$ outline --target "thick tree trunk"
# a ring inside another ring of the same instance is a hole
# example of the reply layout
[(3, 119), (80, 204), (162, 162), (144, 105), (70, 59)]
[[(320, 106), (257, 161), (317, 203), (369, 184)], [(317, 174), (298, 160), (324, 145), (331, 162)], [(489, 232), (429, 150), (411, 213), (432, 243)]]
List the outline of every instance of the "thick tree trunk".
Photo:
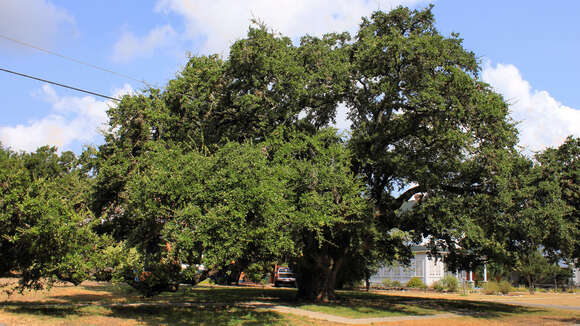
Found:
[(298, 298), (301, 299), (316, 302), (328, 302), (336, 298), (335, 289), (338, 272), (342, 264), (342, 259), (335, 260), (327, 255), (321, 255), (299, 262), (297, 270), (298, 282)]

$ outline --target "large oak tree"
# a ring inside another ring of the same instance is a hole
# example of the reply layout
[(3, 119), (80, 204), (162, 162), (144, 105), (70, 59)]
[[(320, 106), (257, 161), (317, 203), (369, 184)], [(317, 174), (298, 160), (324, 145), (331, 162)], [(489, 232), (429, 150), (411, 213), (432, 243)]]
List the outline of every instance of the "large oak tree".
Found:
[[(396, 9), (388, 13), (378, 11), (363, 19), (357, 34), (339, 33), (301, 38), (299, 45), (259, 24), (250, 28), (247, 37), (233, 43), (228, 57), (210, 56), (191, 57), (183, 69), (163, 90), (153, 89), (126, 97), (109, 111), (109, 128), (99, 152), (85, 151), (78, 166), (73, 156), (43, 150), (25, 160), (10, 152), (0, 152), (1, 219), (10, 224), (2, 229), (2, 257), (8, 262), (4, 269), (19, 266), (29, 287), (47, 273), (77, 283), (104, 265), (89, 259), (89, 244), (111, 258), (113, 272), (149, 296), (170, 289), (181, 280), (195, 283), (217, 273), (237, 273), (254, 262), (281, 260), (290, 263), (298, 274), (299, 297), (320, 301), (332, 300), (336, 286), (364, 278), (382, 262), (409, 262), (411, 244), (429, 239), (433, 254), (446, 248), (451, 267), (472, 267), (488, 259), (516, 266), (542, 247), (554, 259), (578, 259), (578, 140), (569, 139), (561, 148), (544, 152), (535, 163), (516, 151), (517, 135), (506, 101), (478, 78), (480, 67), (475, 55), (464, 48), (458, 35), (444, 36), (437, 31), (430, 6), (423, 10)], [(345, 135), (330, 127), (341, 104), (348, 108), (352, 132)], [(414, 195), (421, 199), (412, 211), (400, 213), (399, 208)], [(27, 251), (40, 253), (39, 265), (21, 258)], [(46, 238), (46, 232), (64, 235), (54, 239)], [(57, 240), (66, 237), (74, 239), (62, 245)], [(114, 239), (117, 244), (104, 249)]]

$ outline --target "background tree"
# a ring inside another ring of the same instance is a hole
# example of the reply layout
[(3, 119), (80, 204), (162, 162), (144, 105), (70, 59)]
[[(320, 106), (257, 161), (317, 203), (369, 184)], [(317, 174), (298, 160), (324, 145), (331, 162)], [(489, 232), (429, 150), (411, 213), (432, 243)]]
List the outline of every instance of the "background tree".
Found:
[(18, 205), (22, 202), (31, 180), (29, 171), (24, 167), (24, 163), (20, 155), (10, 150), (0, 146), (0, 233), (2, 236), (0, 239), (0, 273), (4, 274), (15, 267), (17, 254), (16, 249), (8, 238), (15, 235), (16, 228), (21, 225), (21, 218), (18, 209)]
[(20, 288), (43, 288), (56, 280), (69, 281), (77, 285), (91, 275), (102, 241), (92, 230), (93, 217), (89, 209), (90, 183), (86, 174), (79, 172), (79, 163), (73, 153), (67, 152), (58, 155), (55, 148), (42, 147), (32, 154), (22, 153), (18, 154), (2, 148), (0, 158), (0, 184), (2, 191), (0, 201), (2, 208), (0, 218), (2, 219), (1, 238), (3, 269), (7, 271), (12, 269), (21, 272)]
[(562, 219), (560, 223), (556, 223), (558, 230), (554, 230), (546, 244), (546, 250), (549, 250), (551, 255), (572, 261), (580, 265), (580, 151), (580, 138), (574, 138), (569, 136), (562, 145), (557, 148), (547, 148), (545, 151), (538, 153), (537, 158), (541, 166), (544, 178), (555, 179), (558, 184), (561, 198), (568, 207), (568, 211)]
[[(348, 102), (353, 126), (352, 138), (349, 144), (354, 153), (354, 170), (365, 176), (369, 196), (375, 201), (375, 217), (381, 221), (384, 230), (401, 230), (410, 233), (416, 243), (431, 238), (431, 247), (436, 254), (438, 248), (453, 248), (459, 240), (470, 241), (472, 235), (465, 237), (465, 229), (469, 227), (477, 228), (486, 222), (486, 215), (473, 216), (471, 208), (477, 204), (477, 196), (491, 194), (497, 180), (492, 170), (517, 142), (516, 130), (508, 116), (509, 110), (505, 100), (476, 78), (480, 69), (474, 54), (464, 49), (457, 34), (445, 38), (435, 29), (431, 7), (420, 11), (398, 8), (388, 13), (378, 12), (363, 21), (352, 46), (352, 87)], [(415, 195), (421, 195), (427, 203), (412, 212), (396, 214), (401, 205)], [(462, 261), (469, 265), (478, 260), (479, 254), (464, 252)]]
[[(560, 196), (559, 186), (557, 176), (544, 174), (542, 167), (530, 159), (512, 150), (496, 156), (494, 164), (488, 167), (486, 182), (480, 184), (481, 191), (459, 197), (442, 193), (433, 193), (420, 204), (417, 210), (427, 222), (429, 232), (433, 237), (431, 243), (433, 247), (439, 245), (450, 250), (445, 260), (454, 269), (467, 269), (471, 270), (487, 261), (506, 266), (508, 270), (518, 269), (526, 277), (532, 294), (538, 265), (534, 263), (539, 255), (548, 257), (551, 263), (556, 263), (575, 246), (573, 242), (559, 242), (556, 251), (553, 239), (555, 234), (572, 228), (566, 217), (570, 211)], [(567, 235), (563, 234), (562, 238), (571, 238)]]

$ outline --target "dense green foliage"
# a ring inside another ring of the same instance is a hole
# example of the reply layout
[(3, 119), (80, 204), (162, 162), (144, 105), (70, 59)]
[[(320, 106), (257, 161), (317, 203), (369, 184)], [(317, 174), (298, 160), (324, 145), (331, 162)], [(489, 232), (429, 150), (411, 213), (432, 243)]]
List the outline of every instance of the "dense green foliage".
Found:
[(108, 237), (100, 237), (91, 230), (94, 218), (88, 207), (91, 181), (85, 171), (87, 163), (82, 160), (87, 156), (77, 159), (73, 153), (67, 151), (57, 156), (55, 148), (42, 147), (32, 154), (16, 153), (0, 147), (0, 187), (1, 193), (0, 208), (0, 251), (3, 273), (12, 270), (21, 271), (21, 288), (41, 288), (45, 285), (49, 285), (57, 279), (78, 284), (89, 277), (98, 258), (95, 253), (107, 245)]
[[(516, 151), (517, 134), (504, 99), (478, 78), (479, 66), (474, 54), (463, 48), (459, 35), (443, 36), (435, 28), (431, 7), (420, 11), (398, 8), (388, 13), (378, 12), (363, 20), (357, 33), (351, 37), (348, 33), (303, 37), (298, 45), (258, 24), (250, 28), (247, 37), (232, 44), (229, 57), (207, 56), (193, 57), (164, 90), (150, 89), (141, 94), (127, 96), (109, 111), (109, 126), (100, 149), (87, 148), (80, 156), (46, 147), (29, 154), (0, 150), (0, 270), (21, 270), (23, 287), (40, 287), (43, 278), (67, 280), (76, 284), (89, 277), (124, 280), (147, 295), (175, 289), (180, 282), (197, 283), (208, 277), (225, 282), (236, 281), (242, 271), (275, 262), (288, 262), (297, 276), (300, 297), (320, 301), (332, 300), (335, 288), (367, 278), (383, 263), (409, 263), (412, 244), (427, 241), (434, 256), (447, 251), (450, 268), (474, 268), (487, 261), (523, 271), (535, 254), (546, 255), (551, 262), (579, 259), (580, 249), (578, 139), (569, 138), (559, 149), (547, 149), (533, 160)], [(353, 127), (347, 136), (331, 127), (338, 105), (346, 105)], [(412, 197), (417, 199), (412, 210), (398, 209)]]

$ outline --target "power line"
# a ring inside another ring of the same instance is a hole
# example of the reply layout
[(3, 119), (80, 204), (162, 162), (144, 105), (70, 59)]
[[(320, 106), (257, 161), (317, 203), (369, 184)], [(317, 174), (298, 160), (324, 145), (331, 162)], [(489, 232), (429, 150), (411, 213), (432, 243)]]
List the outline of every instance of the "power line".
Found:
[(121, 101), (120, 99), (93, 92), (75, 87), (55, 82), (40, 78), (17, 72), (2, 68), (0, 68), (0, 70), (9, 73), (36, 80), (51, 84), (62, 87), (89, 94), (105, 98), (116, 101)]
[(38, 46), (15, 39), (5, 35), (0, 34), (0, 38), (2, 38), (18, 44), (24, 46), (32, 48), (67, 60), (99, 70), (105, 72), (109, 73), (141, 83), (150, 88), (154, 88), (150, 84), (143, 80), (121, 73), (105, 68), (80, 60), (71, 57), (49, 50), (43, 48)]
[[(149, 88), (156, 88), (144, 80), (136, 78), (126, 74), (121, 73), (105, 68), (92, 64), (88, 62), (73, 58), (56, 52), (42, 48), (42, 47), (21, 41), (2, 34), (0, 34), (0, 38), (2, 38), (18, 44), (32, 48), (64, 59), (70, 61), (96, 69), (105, 72), (109, 73), (138, 82), (143, 84)], [(7, 72), (15, 73), (22, 76), (44, 81), (49, 83), (63, 87), (68, 88), (87, 93), (92, 94), (119, 101), (119, 99), (112, 98), (99, 94), (93, 93), (72, 87), (45, 80), (6, 70), (7, 69), (0, 69)], [(193, 98), (186, 94), (176, 91), (177, 94), (183, 96), (189, 100), (193, 102)]]

